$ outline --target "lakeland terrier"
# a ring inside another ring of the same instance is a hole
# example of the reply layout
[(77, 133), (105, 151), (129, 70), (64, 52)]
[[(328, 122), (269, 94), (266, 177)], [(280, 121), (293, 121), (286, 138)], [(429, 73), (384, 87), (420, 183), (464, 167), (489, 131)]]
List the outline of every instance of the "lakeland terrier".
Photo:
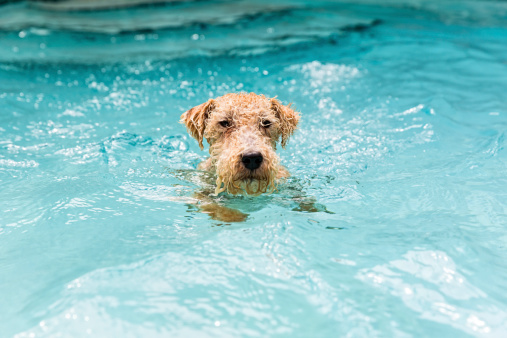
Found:
[(241, 93), (237, 94), (231, 93), (208, 101), (189, 110), (181, 115), (181, 122), (185, 124), (191, 136), (198, 140), (201, 149), (203, 149), (203, 138), (210, 144), (210, 158), (199, 164), (198, 169), (212, 172), (217, 175), (215, 194), (226, 191), (232, 194), (246, 193), (252, 195), (275, 191), (277, 180), (289, 176), (287, 169), (281, 165), (275, 151), (278, 140), (284, 149), (289, 138), (296, 129), (300, 116), (289, 106), (284, 106), (275, 98), (269, 99), (262, 95)]

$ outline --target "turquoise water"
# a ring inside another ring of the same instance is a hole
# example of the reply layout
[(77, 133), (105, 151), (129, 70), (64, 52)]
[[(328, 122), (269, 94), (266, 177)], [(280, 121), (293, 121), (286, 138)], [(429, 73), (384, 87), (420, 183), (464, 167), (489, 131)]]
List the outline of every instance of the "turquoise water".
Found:
[[(507, 181), (506, 177), (507, 85), (507, 3), (499, 1), (388, 1), (381, 5), (365, 0), (358, 2), (199, 2), (96, 12), (49, 12), (22, 4), (3, 5), (0, 17), (0, 234), (0, 337), (221, 336), (380, 337), (507, 336)], [(249, 215), (245, 222), (229, 224), (213, 220), (188, 203), (203, 176), (194, 167), (207, 156), (177, 122), (182, 112), (212, 97), (240, 91), (263, 93), (294, 104), (303, 115), (299, 129), (280, 157), (293, 176), (273, 194), (256, 198), (223, 196), (219, 202)], [(305, 194), (330, 212), (300, 212), (293, 198), (294, 192)]]

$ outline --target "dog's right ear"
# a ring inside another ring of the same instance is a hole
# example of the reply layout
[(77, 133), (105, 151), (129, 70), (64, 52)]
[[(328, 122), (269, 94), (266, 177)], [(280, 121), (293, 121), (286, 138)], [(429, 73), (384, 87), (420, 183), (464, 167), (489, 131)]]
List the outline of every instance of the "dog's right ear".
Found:
[(187, 111), (181, 115), (180, 123), (185, 124), (190, 135), (196, 139), (199, 143), (201, 150), (203, 149), (203, 138), (207, 120), (211, 112), (215, 107), (215, 103), (213, 99), (212, 99)]
[(288, 140), (295, 130), (296, 130), (300, 117), (299, 113), (291, 109), (291, 105), (286, 106), (280, 103), (275, 97), (270, 100), (271, 104), (271, 108), (274, 112), (276, 117), (279, 119), (281, 134), (281, 144), (284, 149), (288, 141)]

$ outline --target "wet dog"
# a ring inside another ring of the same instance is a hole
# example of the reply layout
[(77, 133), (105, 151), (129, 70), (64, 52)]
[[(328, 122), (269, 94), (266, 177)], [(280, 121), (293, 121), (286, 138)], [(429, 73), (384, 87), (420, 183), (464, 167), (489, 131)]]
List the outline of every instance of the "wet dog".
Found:
[(217, 175), (215, 195), (225, 191), (231, 194), (240, 194), (257, 195), (275, 190), (278, 179), (290, 176), (288, 170), (280, 164), (280, 160), (275, 151), (279, 143), (284, 149), (290, 137), (296, 129), (300, 118), (300, 114), (293, 110), (290, 105), (283, 105), (279, 100), (252, 93), (231, 93), (208, 101), (189, 110), (181, 115), (181, 122), (186, 125), (189, 134), (197, 140), (202, 150), (204, 138), (209, 144), (210, 158), (200, 164), (197, 169), (211, 172)]

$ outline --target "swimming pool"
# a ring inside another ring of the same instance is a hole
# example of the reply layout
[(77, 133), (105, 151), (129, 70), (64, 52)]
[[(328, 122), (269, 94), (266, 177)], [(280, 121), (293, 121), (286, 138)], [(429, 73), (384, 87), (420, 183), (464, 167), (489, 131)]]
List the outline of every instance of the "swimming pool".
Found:
[[(2, 5), (0, 26), (0, 336), (151, 336), (354, 336), (507, 336), (507, 159), (505, 151), (507, 123), (507, 3), (498, 1), (389, 1), (382, 4), (365, 0), (353, 2), (191, 2), (99, 12), (57, 12), (38, 10), (23, 3)], [(272, 196), (223, 198), (221, 202), (249, 215), (245, 222), (228, 224), (213, 220), (185, 202), (199, 187), (195, 166), (207, 156), (177, 122), (182, 112), (212, 97), (239, 91), (263, 93), (294, 104), (302, 114), (301, 126), (280, 156), (293, 175)], [(302, 191), (330, 212), (298, 212), (289, 191)]]

